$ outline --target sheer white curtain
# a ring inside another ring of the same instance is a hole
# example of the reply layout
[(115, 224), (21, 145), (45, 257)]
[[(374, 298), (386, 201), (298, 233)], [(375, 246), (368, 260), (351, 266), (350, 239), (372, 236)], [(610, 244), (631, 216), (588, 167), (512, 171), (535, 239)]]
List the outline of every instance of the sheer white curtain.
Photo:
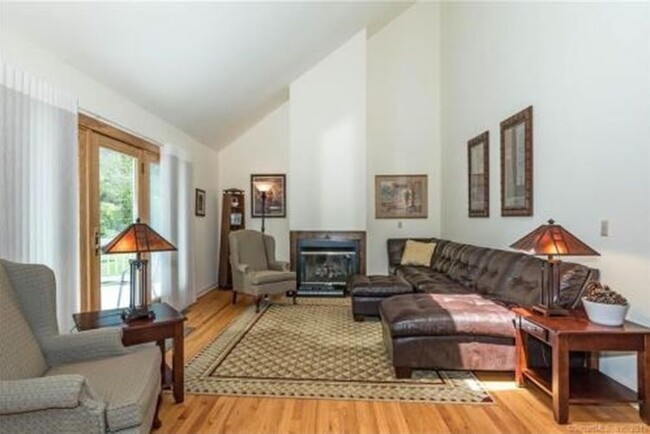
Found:
[(194, 200), (192, 174), (192, 164), (183, 151), (172, 146), (165, 145), (161, 151), (161, 155), (159, 179), (159, 197), (151, 218), (152, 227), (159, 229), (161, 234), (176, 246), (177, 252), (152, 254), (154, 291), (160, 298), (180, 311), (196, 301), (196, 292), (194, 276), (194, 255), (193, 242)]
[(77, 126), (77, 103), (76, 99), (4, 63), (0, 67), (0, 257), (17, 262), (45, 264), (54, 270), (57, 283), (57, 314), (61, 331), (66, 332), (72, 328), (72, 314), (79, 309), (79, 256)]

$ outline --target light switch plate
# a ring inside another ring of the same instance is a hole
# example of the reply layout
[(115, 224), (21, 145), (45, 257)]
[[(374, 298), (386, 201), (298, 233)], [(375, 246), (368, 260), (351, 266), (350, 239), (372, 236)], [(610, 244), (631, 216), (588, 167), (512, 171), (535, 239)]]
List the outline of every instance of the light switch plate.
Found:
[(398, 221), (397, 224), (398, 229), (402, 229), (403, 225), (402, 221)]

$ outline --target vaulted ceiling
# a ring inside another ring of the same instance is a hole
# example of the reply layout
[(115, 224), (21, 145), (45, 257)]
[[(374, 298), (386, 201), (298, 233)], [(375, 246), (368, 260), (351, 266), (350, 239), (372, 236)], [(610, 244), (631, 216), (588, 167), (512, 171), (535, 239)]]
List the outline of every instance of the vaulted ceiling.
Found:
[(185, 131), (207, 145), (217, 148), (224, 146), (269, 111), (287, 99), (289, 83), (361, 29), (366, 28), (372, 33), (410, 6), (412, 2), (392, 2), (198, 3), (2, 3), (2, 24), (40, 46), (154, 114)]

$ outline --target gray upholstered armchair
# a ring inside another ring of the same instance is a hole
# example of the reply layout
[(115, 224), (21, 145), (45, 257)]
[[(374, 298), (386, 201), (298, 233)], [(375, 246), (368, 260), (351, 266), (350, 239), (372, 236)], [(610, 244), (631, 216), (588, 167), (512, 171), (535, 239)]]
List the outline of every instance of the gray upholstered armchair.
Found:
[(95, 433), (111, 432), (128, 433), (148, 433), (153, 425), (160, 426), (157, 415), (160, 393), (161, 352), (155, 346), (126, 349), (121, 343), (121, 330), (117, 328), (96, 330), (67, 335), (59, 334), (56, 318), (55, 279), (52, 271), (43, 265), (19, 264), (0, 260), (0, 432)]
[(293, 296), (293, 303), (296, 303), (296, 273), (289, 271), (289, 264), (275, 259), (275, 239), (258, 231), (248, 230), (240, 230), (229, 233), (230, 253), (230, 260), (233, 278), (233, 305), (237, 300), (237, 293), (239, 292), (251, 295), (255, 298), (256, 311), (259, 311), (260, 302), (266, 295), (279, 294), (287, 292), (291, 292)]

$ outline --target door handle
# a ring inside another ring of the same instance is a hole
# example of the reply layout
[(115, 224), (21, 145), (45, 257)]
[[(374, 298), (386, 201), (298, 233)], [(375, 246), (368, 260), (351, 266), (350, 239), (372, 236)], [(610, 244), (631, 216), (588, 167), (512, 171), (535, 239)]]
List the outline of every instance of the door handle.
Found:
[(96, 228), (95, 227), (94, 234), (94, 246), (95, 254), (96, 256), (100, 256), (101, 252), (100, 238), (99, 234), (99, 230)]

